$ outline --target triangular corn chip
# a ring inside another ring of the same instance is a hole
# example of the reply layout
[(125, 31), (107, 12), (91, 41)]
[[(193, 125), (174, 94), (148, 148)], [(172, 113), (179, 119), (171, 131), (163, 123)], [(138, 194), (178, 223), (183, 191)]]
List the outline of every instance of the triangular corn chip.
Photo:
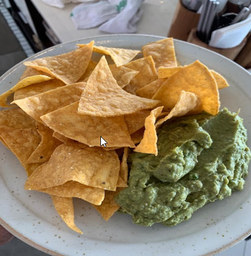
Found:
[(140, 110), (145, 109), (150, 109), (157, 105), (160, 102), (152, 100), (139, 97), (130, 94), (126, 92), (118, 85), (111, 72), (105, 57), (102, 57), (92, 74), (89, 78), (80, 100), (79, 104), (78, 113), (87, 115), (108, 117), (109, 116), (115, 116), (133, 113)]
[(74, 216), (74, 211), (73, 200), (72, 198), (62, 197), (55, 196), (51, 195), (51, 198), (53, 202), (53, 204), (56, 210), (59, 215), (70, 229), (71, 229), (78, 233), (83, 234), (83, 232), (75, 225)]
[(39, 164), (28, 164), (27, 161), (29, 157), (39, 144), (41, 139), (40, 135), (37, 133), (36, 129), (32, 128), (16, 129), (5, 127), (0, 127), (0, 136), (5, 143), (8, 147), (14, 154), (19, 160), (22, 165), (25, 169), (28, 176), (30, 176), (33, 171), (37, 168)]
[(160, 87), (164, 82), (167, 79), (162, 79), (160, 78), (152, 82), (137, 90), (136, 93), (138, 96), (151, 99), (156, 92), (157, 92)]
[(40, 165), (26, 181), (25, 188), (29, 190), (34, 190), (58, 186), (70, 181), (75, 181), (88, 186), (115, 191), (119, 175), (120, 167), (120, 162), (118, 156), (115, 151), (106, 151), (101, 148), (92, 148), (82, 145), (71, 144), (71, 145), (62, 144), (56, 148), (48, 162)]
[(32, 128), (34, 128), (35, 130), (36, 125), (36, 121), (33, 119), (22, 110), (18, 108), (11, 108), (13, 109), (8, 109), (0, 111), (0, 127), (7, 127), (15, 129)]
[(226, 79), (221, 75), (217, 72), (213, 70), (210, 70), (212, 74), (216, 81), (218, 89), (222, 89), (228, 87), (229, 87), (229, 85)]
[(69, 181), (61, 185), (49, 188), (42, 189), (38, 189), (38, 191), (52, 195), (62, 197), (70, 197), (79, 198), (88, 202), (96, 205), (100, 205), (104, 199), (105, 195), (105, 191), (103, 189), (97, 188), (92, 187), (84, 185), (78, 182), (73, 181)]
[(18, 100), (15, 100), (13, 103), (17, 104), (24, 111), (33, 118), (39, 122), (41, 122), (40, 117), (59, 108), (63, 107), (79, 100), (85, 85), (84, 81), (80, 83), (78, 83), (61, 87), (38, 94), (33, 96)]
[(62, 142), (58, 140), (54, 137), (52, 136), (54, 131), (40, 123), (37, 123), (37, 131), (40, 135), (41, 136), (41, 140), (39, 144), (32, 154), (30, 156), (27, 161), (27, 163), (41, 163), (41, 164), (48, 161), (51, 155), (58, 145), (59, 146)]
[(125, 65), (125, 67), (132, 69), (139, 72), (130, 82), (127, 86), (123, 88), (128, 92), (132, 94), (136, 94), (136, 91), (146, 85), (154, 81), (158, 78), (154, 63), (152, 56), (148, 56), (148, 57), (138, 59), (131, 62)]
[(59, 55), (40, 58), (32, 61), (28, 61), (24, 62), (24, 65), (31, 67), (44, 72), (60, 80), (66, 84), (71, 84), (77, 82), (84, 73), (88, 65), (91, 58), (93, 46), (93, 41), (86, 46), (64, 54)]
[(159, 127), (161, 124), (170, 119), (173, 117), (176, 117), (183, 116), (192, 111), (194, 112), (192, 113), (201, 112), (201, 109), (200, 102), (196, 94), (189, 92), (181, 91), (180, 97), (179, 98), (176, 104), (169, 114), (168, 114), (163, 118), (159, 119), (156, 124), (156, 127)]
[(145, 123), (145, 130), (143, 138), (141, 142), (137, 146), (134, 151), (144, 153), (152, 154), (156, 155), (158, 154), (157, 143), (157, 134), (155, 124), (157, 117), (160, 115), (163, 108), (163, 106), (155, 108), (151, 111), (150, 115), (146, 118)]
[(61, 87), (65, 85), (62, 81), (55, 79), (51, 79), (51, 80), (39, 83), (33, 84), (23, 88), (17, 90), (14, 94), (14, 100), (22, 99), (28, 97), (33, 96), (37, 94), (41, 93)]
[(199, 61), (196, 61), (191, 64), (185, 67), (176, 73), (168, 79), (162, 85), (153, 97), (153, 99), (160, 100), (163, 105), (166, 111), (170, 111), (174, 107), (178, 100), (180, 95), (181, 91), (191, 92), (196, 94), (201, 102), (201, 110), (213, 115), (215, 115), (218, 113), (220, 104), (219, 101), (219, 94), (216, 82), (212, 74), (208, 68)]
[(47, 114), (41, 117), (41, 120), (48, 126), (56, 132), (66, 137), (80, 142), (90, 146), (100, 146), (100, 135), (107, 142), (106, 146), (110, 148), (111, 147), (134, 147), (134, 143), (132, 141), (126, 124), (123, 116), (105, 117), (82, 115), (78, 114), (78, 102), (72, 104)]
[(105, 196), (105, 198), (101, 205), (93, 205), (94, 208), (100, 213), (104, 220), (108, 221), (114, 214), (114, 213), (118, 211), (120, 207), (116, 202), (114, 198), (120, 191), (124, 189), (125, 188), (117, 188), (117, 190), (115, 191), (106, 191)]
[(124, 66), (117, 67), (116, 65), (109, 65), (111, 71), (115, 79), (120, 87), (123, 88), (130, 83), (130, 81), (140, 72), (126, 67)]
[[(176, 73), (186, 67), (187, 66), (179, 66), (177, 67), (160, 67), (158, 70), (158, 74), (159, 78), (169, 78)], [(210, 70), (211, 73), (215, 79), (217, 84), (218, 89), (222, 89), (228, 87), (229, 85), (226, 79), (217, 72), (213, 70)]]
[(144, 127), (146, 117), (149, 116), (150, 112), (150, 110), (143, 110), (130, 114), (124, 116), (125, 121), (128, 128), (129, 135), (134, 133), (143, 127)]
[(36, 76), (32, 76), (22, 79), (24, 80), (21, 80), (14, 86), (9, 90), (5, 92), (1, 95), (0, 96), (0, 106), (5, 107), (9, 107), (12, 106), (7, 103), (7, 98), (13, 93), (19, 89), (26, 87), (32, 84), (40, 83), (52, 79), (51, 77), (42, 75), (34, 75)]
[[(139, 50), (125, 49), (121, 48), (117, 48), (98, 46), (94, 46), (93, 49), (93, 51), (98, 53), (107, 55), (111, 56), (112, 59), (116, 65), (117, 66), (121, 66), (131, 61), (140, 51)], [(83, 45), (79, 44), (78, 46), (82, 47), (86, 45)]]
[(143, 55), (144, 57), (148, 56), (152, 56), (155, 63), (156, 70), (160, 67), (175, 67), (177, 66), (177, 62), (176, 58), (174, 45), (173, 40), (173, 38), (166, 38), (161, 40), (147, 44), (142, 47)]

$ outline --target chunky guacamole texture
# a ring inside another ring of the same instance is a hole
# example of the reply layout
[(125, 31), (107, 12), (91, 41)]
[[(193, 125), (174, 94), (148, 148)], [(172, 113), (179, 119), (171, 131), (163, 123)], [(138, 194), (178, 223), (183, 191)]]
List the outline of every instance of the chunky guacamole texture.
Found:
[(128, 188), (120, 192), (116, 199), (117, 203), (121, 206), (122, 211), (131, 215), (135, 223), (147, 226), (151, 226), (155, 223), (161, 223), (168, 226), (176, 225), (183, 221), (188, 220), (194, 212), (208, 203), (223, 199), (231, 195), (234, 190), (242, 190), (245, 182), (245, 178), (248, 173), (248, 166), (251, 156), (250, 150), (247, 146), (247, 132), (243, 125), (242, 119), (235, 113), (231, 113), (225, 108), (215, 116), (204, 114), (177, 119), (171, 122), (164, 123), (158, 130), (158, 156), (134, 152), (130, 154), (129, 160), (130, 172)]

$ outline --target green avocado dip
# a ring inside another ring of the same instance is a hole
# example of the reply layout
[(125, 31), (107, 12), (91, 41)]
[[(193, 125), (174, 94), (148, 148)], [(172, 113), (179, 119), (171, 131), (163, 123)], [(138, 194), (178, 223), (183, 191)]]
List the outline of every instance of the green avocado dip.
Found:
[(242, 119), (235, 113), (230, 113), (225, 107), (217, 116), (211, 116), (206, 114), (202, 114), (186, 117), (178, 118), (173, 121), (164, 123), (158, 130), (158, 156), (134, 152), (130, 154), (129, 159), (130, 174), (128, 187), (120, 192), (116, 198), (116, 202), (121, 206), (121, 210), (126, 213), (132, 215), (133, 222), (141, 225), (150, 226), (156, 223), (161, 223), (168, 226), (176, 225), (190, 218), (194, 212), (208, 203), (223, 199), (231, 195), (232, 191), (238, 190), (242, 190), (244, 185), (244, 179), (248, 173), (248, 166), (251, 156), (250, 149), (246, 146), (247, 138), (247, 132), (243, 125)]

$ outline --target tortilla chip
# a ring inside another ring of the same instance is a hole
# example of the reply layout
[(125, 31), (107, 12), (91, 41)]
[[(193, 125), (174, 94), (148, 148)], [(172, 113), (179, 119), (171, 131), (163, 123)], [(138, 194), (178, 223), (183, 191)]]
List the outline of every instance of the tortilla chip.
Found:
[(44, 75), (49, 76), (49, 75), (42, 71), (40, 71), (31, 67), (26, 67), (26, 68), (22, 75), (20, 79), (21, 80), (28, 77), (33, 76), (40, 75)]
[(153, 96), (157, 91), (166, 79), (162, 79), (160, 78), (144, 86), (136, 91), (136, 93), (138, 96), (151, 99)]
[(77, 141), (70, 139), (59, 133), (54, 131), (53, 133), (53, 137), (60, 141), (64, 143), (69, 143), (67, 144), (72, 143), (73, 143), (77, 142), (78, 143)]
[(105, 194), (105, 198), (101, 205), (100, 206), (94, 205), (92, 206), (100, 213), (104, 220), (108, 221), (114, 214), (114, 213), (118, 211), (120, 207), (116, 202), (114, 198), (120, 191), (124, 189), (125, 188), (117, 188), (117, 190), (115, 191), (106, 191)]
[(143, 127), (144, 127), (146, 117), (149, 116), (150, 112), (150, 110), (143, 110), (130, 114), (124, 116), (125, 121), (128, 128), (129, 135), (130, 134), (136, 133), (135, 132)]
[(117, 67), (116, 65), (109, 65), (111, 71), (113, 75), (113, 76), (117, 82), (120, 87), (123, 88), (130, 83), (130, 81), (140, 72), (126, 67), (124, 66)]
[[(94, 46), (93, 49), (93, 51), (98, 53), (107, 55), (111, 56), (112, 59), (117, 67), (120, 66), (124, 65), (131, 61), (140, 51), (136, 50), (119, 48), (106, 47), (100, 46)], [(86, 45), (83, 45), (79, 44), (78, 46), (82, 47)]]
[(117, 184), (117, 188), (123, 188), (128, 187), (127, 183), (119, 176)]
[(55, 196), (51, 195), (51, 198), (53, 202), (53, 204), (56, 210), (59, 215), (70, 229), (71, 229), (78, 233), (83, 234), (83, 232), (75, 225), (74, 216), (74, 211), (73, 200), (72, 198), (62, 197)]
[(22, 99), (28, 97), (51, 90), (64, 86), (65, 84), (59, 80), (55, 79), (53, 79), (45, 82), (34, 84), (28, 86), (17, 90), (14, 94), (14, 100)]
[(163, 106), (156, 108), (155, 109), (151, 111), (150, 115), (146, 118), (145, 123), (145, 130), (142, 141), (137, 146), (134, 151), (144, 153), (153, 154), (157, 156), (158, 155), (157, 140), (157, 134), (155, 124), (157, 117), (159, 116), (163, 109)]
[(88, 186), (115, 191), (119, 175), (120, 167), (120, 161), (115, 151), (106, 151), (101, 148), (92, 148), (80, 144), (78, 145), (72, 144), (70, 145), (62, 144), (56, 148), (48, 162), (43, 164), (36, 169), (26, 182), (25, 188), (29, 190), (35, 190), (53, 187), (61, 185), (69, 181), (75, 181)]
[(28, 77), (20, 81), (14, 86), (9, 90), (0, 95), (0, 106), (5, 107), (10, 107), (12, 106), (7, 103), (7, 98), (13, 93), (17, 90), (28, 86), (32, 84), (40, 83), (52, 79), (51, 77), (42, 75), (38, 75), (34, 76)]
[(201, 112), (201, 105), (199, 100), (196, 94), (189, 92), (181, 91), (180, 97), (179, 98), (176, 104), (169, 114), (168, 114), (163, 118), (159, 119), (156, 124), (156, 127), (158, 127), (162, 124), (167, 120), (172, 118), (173, 117), (185, 116), (187, 114), (193, 112), (193, 113), (197, 113)]
[(62, 185), (54, 187), (42, 189), (39, 189), (38, 191), (52, 195), (60, 197), (69, 197), (79, 198), (88, 202), (96, 205), (100, 205), (104, 199), (105, 195), (105, 191), (103, 189), (91, 187), (82, 184), (78, 182), (72, 181), (68, 181)]
[[(187, 66), (178, 66), (180, 67), (176, 67), (170, 68), (160, 67), (158, 70), (158, 74), (159, 78), (169, 78), (176, 73), (181, 70)], [(228, 87), (229, 85), (226, 79), (217, 72), (213, 70), (210, 70), (211, 73), (215, 79), (217, 84), (218, 89), (222, 89)]]
[(27, 163), (39, 163), (41, 164), (48, 161), (50, 157), (53, 152), (62, 142), (58, 140), (54, 137), (52, 136), (54, 131), (40, 123), (37, 123), (37, 131), (40, 135), (41, 136), (41, 140), (39, 144), (32, 154), (30, 156), (27, 161)]
[(170, 111), (174, 107), (178, 100), (180, 96), (181, 91), (185, 91), (195, 93), (198, 97), (201, 102), (201, 110), (213, 115), (215, 115), (218, 113), (220, 104), (219, 101), (219, 94), (216, 82), (209, 69), (199, 61), (195, 61), (195, 62), (185, 67), (165, 81), (153, 97), (153, 98), (161, 101), (166, 111)]
[(78, 81), (79, 82), (86, 82), (91, 74), (95, 68), (97, 64), (98, 63), (91, 60), (90, 61), (85, 72)]
[(125, 147), (124, 150), (124, 152), (122, 158), (120, 169), (120, 176), (126, 184), (128, 182), (128, 178), (129, 170), (127, 160), (128, 160), (129, 152), (129, 148)]
[(93, 46), (93, 41), (86, 46), (64, 54), (59, 55), (40, 58), (32, 61), (28, 61), (24, 62), (24, 65), (35, 68), (35, 69), (40, 70), (60, 80), (66, 84), (71, 84), (77, 82), (84, 73), (88, 65), (91, 58)]
[(79, 104), (78, 113), (85, 115), (100, 116), (104, 117), (115, 116), (133, 113), (140, 110), (145, 109), (150, 109), (157, 105), (160, 102), (152, 100), (139, 97), (130, 94), (126, 92), (118, 85), (111, 72), (105, 57), (102, 57), (92, 74), (89, 78), (86, 86), (81, 97)]
[(34, 128), (35, 130), (36, 124), (35, 120), (34, 120), (22, 110), (18, 108), (11, 108), (13, 109), (9, 109), (0, 111), (0, 127), (7, 127), (15, 129)]
[(71, 103), (78, 101), (86, 84), (84, 82), (78, 83), (57, 88), (52, 90), (19, 100), (15, 100), (14, 103), (18, 105), (24, 111), (33, 118), (39, 122), (41, 122), (40, 117), (59, 108), (63, 107)]
[(216, 81), (218, 88), (218, 89), (222, 89), (228, 87), (229, 87), (229, 85), (226, 79), (221, 75), (217, 72), (213, 70), (210, 70), (212, 74)]
[(176, 67), (159, 67), (158, 72), (158, 77), (161, 78), (169, 78), (176, 73), (184, 68), (186, 66), (178, 66)]
[(131, 138), (134, 144), (136, 144), (140, 143), (143, 138), (144, 133), (145, 129), (144, 127), (134, 133), (132, 135), (131, 133)]
[(123, 116), (105, 117), (98, 117), (86, 115), (80, 115), (78, 112), (78, 102), (72, 104), (45, 115), (40, 118), (50, 128), (66, 137), (80, 142), (90, 146), (100, 146), (100, 136), (105, 139), (107, 147), (135, 147), (132, 141), (126, 124)]
[(154, 81), (158, 78), (154, 62), (152, 56), (148, 56), (148, 57), (138, 59), (129, 63), (124, 66), (139, 72), (130, 82), (129, 85), (125, 86), (124, 89), (128, 92), (132, 94), (136, 94), (136, 91), (146, 85)]
[(0, 136), (5, 143), (18, 159), (26, 171), (28, 176), (30, 176), (34, 169), (38, 167), (39, 164), (28, 164), (27, 161), (29, 157), (39, 144), (41, 139), (39, 134), (37, 133), (36, 129), (32, 128), (16, 129), (5, 127), (0, 127)]
[(173, 38), (166, 38), (161, 40), (147, 44), (142, 47), (143, 55), (144, 57), (151, 56), (152, 56), (153, 59), (157, 70), (160, 67), (175, 67), (177, 66), (177, 62), (176, 58), (174, 45), (173, 40)]

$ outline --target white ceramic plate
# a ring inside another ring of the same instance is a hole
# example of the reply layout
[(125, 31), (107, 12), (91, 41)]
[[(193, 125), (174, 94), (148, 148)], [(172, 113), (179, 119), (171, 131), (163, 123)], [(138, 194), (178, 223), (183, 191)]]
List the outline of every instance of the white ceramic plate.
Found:
[[(98, 255), (106, 256), (119, 255), (123, 256), (138, 255), (211, 255), (234, 244), (248, 236), (251, 232), (251, 174), (246, 180), (245, 190), (239, 192), (235, 192), (230, 198), (207, 205), (195, 213), (191, 219), (175, 227), (165, 227), (161, 225), (155, 225), (151, 227), (143, 227), (131, 223), (131, 217), (118, 212), (106, 223), (95, 210), (80, 200), (75, 200), (75, 213), (77, 226), (81, 228), (84, 234), (79, 235), (69, 229), (62, 221), (55, 211), (49, 196), (35, 191), (27, 191), (23, 189), (26, 178), (25, 172), (11, 152), (1, 145), (0, 154), (0, 222), (17, 237), (34, 247), (53, 255), (76, 255), (80, 256), (85, 255), (91, 256)], [(244, 123), (250, 136), (251, 134), (251, 75), (233, 62), (217, 54), (199, 47), (180, 41), (175, 41), (175, 45), (178, 59), (182, 64), (188, 64), (198, 59), (208, 66), (224, 75), (230, 83), (230, 87), (220, 91), (222, 107), (227, 106), (232, 112), (241, 109), (240, 115), (244, 118)], [(76, 43), (86, 43), (93, 39), (100, 45), (111, 47), (120, 47), (138, 49), (144, 44), (161, 39), (161, 37), (142, 35), (110, 35), (88, 38), (56, 46), (35, 55), (29, 59), (65, 53), (75, 48)], [(0, 93), (4, 92), (16, 83), (24, 70), (24, 67), (21, 62), (1, 77), (0, 82)]]

